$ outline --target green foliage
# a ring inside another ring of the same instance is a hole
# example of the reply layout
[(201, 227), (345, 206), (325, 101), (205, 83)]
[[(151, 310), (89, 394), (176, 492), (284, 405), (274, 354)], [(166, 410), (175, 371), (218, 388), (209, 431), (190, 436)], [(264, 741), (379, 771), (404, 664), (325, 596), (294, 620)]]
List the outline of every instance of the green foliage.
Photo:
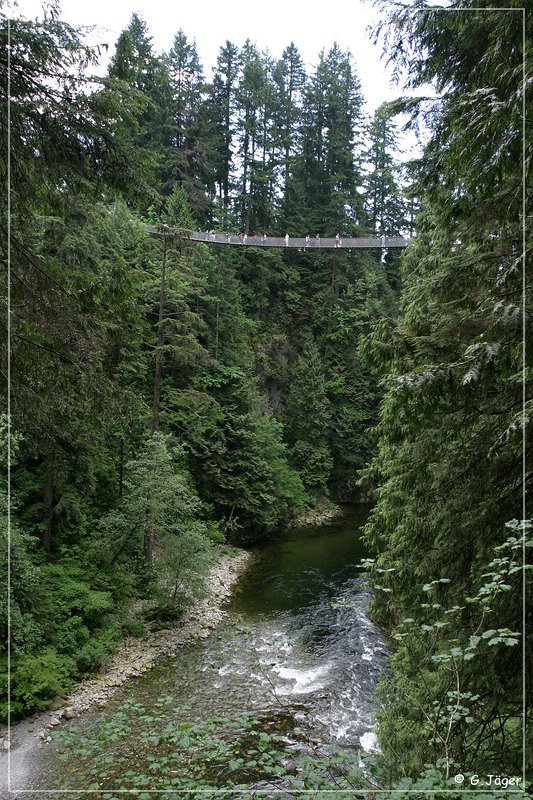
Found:
[(137, 564), (139, 582), (143, 580), (143, 549), (148, 531), (153, 535), (156, 600), (155, 605), (157, 613), (178, 614), (195, 598), (202, 594), (206, 574), (214, 560), (208, 528), (200, 518), (201, 511), (200, 502), (191, 486), (188, 474), (175, 463), (182, 456), (178, 449), (173, 455), (169, 449), (168, 442), (162, 434), (155, 433), (146, 443), (138, 459), (126, 465), (122, 502), (101, 520), (100, 525), (110, 563)]
[[(475, 592), (464, 598), (461, 605), (449, 605), (453, 595), (448, 577), (436, 579), (421, 587), (417, 604), (408, 608), (398, 607), (399, 619), (391, 634), (397, 645), (391, 660), (393, 675), (382, 684), (381, 693), (386, 706), (381, 715), (381, 740), (386, 756), (390, 748), (409, 755), (402, 765), (407, 772), (417, 768), (430, 752), (435, 764), (440, 763), (448, 777), (452, 770), (498, 772), (505, 763), (519, 772), (521, 737), (521, 676), (509, 671), (518, 658), (511, 650), (521, 643), (522, 634), (519, 619), (515, 630), (504, 625), (520, 591), (524, 569), (522, 554), (533, 542), (524, 538), (531, 524), (514, 521), (507, 525), (513, 532), (495, 551), (494, 556), (484, 569)], [(378, 594), (390, 591), (398, 604), (400, 580), (396, 569), (383, 569), (377, 560), (370, 565)]]
[(331, 418), (331, 409), (326, 393), (326, 388), (320, 356), (316, 343), (310, 338), (305, 341), (301, 355), (294, 373), (293, 381), (287, 401), (287, 410), (290, 418), (289, 439), (292, 445), (291, 456), (295, 465), (299, 471), (306, 486), (317, 492), (325, 492), (333, 463), (329, 450), (327, 439), (327, 431)]
[(93, 591), (85, 579), (85, 572), (82, 565), (66, 558), (59, 564), (46, 564), (41, 567), (41, 574), (54, 597), (57, 605), (54, 611), (60, 617), (69, 615), (73, 611), (82, 613), (84, 619), (90, 623), (99, 620), (102, 614), (113, 608), (112, 598), (109, 592)]
[(405, 206), (399, 186), (399, 169), (395, 161), (394, 154), (397, 149), (395, 138), (397, 133), (393, 119), (394, 113), (394, 104), (384, 103), (376, 111), (368, 130), (371, 146), (365, 156), (371, 168), (365, 182), (365, 203), (370, 225), (374, 233), (381, 236), (389, 236), (400, 235), (406, 226), (406, 213)]
[(315, 72), (306, 85), (303, 116), (302, 149), (295, 160), (293, 193), (302, 194), (306, 230), (301, 233), (316, 233), (333, 235), (353, 233), (364, 223), (361, 199), (356, 188), (361, 182), (360, 168), (354, 156), (355, 139), (360, 136), (362, 96), (350, 53), (341, 51), (336, 42), (328, 52), (321, 51)]
[(510, 43), (509, 15), (519, 43), (519, 15), (473, 8), (467, 11), (443, 13), (426, 7), (415, 14), (394, 7), (380, 28), (398, 70), (407, 69), (412, 87), (433, 79), (443, 94), (431, 99), (418, 98), (404, 103), (414, 118), (430, 108), (434, 124), (428, 146), (413, 170), (413, 194), (423, 197), (416, 238), (402, 259), (401, 315), (398, 324), (380, 323), (370, 337), (366, 354), (386, 386), (378, 427), (379, 453), (366, 478), (378, 482), (377, 502), (366, 530), (369, 543), (380, 554), (376, 562), (374, 615), (399, 641), (392, 662), (395, 675), (381, 723), (381, 744), (399, 773), (417, 775), (426, 763), (448, 758), (464, 770), (519, 770), (522, 756), (519, 730), (522, 696), (521, 665), (515, 650), (523, 619), (516, 541), (501, 536), (506, 521), (516, 515), (518, 492), (530, 482), (530, 472), (523, 473), (523, 438), (528, 416), (530, 386), (522, 349), (530, 341), (530, 327), (522, 328), (521, 296), (529, 288), (529, 274), (522, 278), (521, 184), (523, 166), (520, 147), (522, 51)]
[[(275, 792), (290, 796), (305, 792), (320, 800), (325, 800), (334, 792), (343, 797), (367, 797), (370, 792), (380, 800), (390, 796), (391, 789), (401, 798), (459, 799), (462, 795), (453, 779), (447, 779), (441, 768), (425, 767), (417, 779), (403, 778), (394, 784), (390, 783), (386, 767), (379, 756), (369, 756), (330, 745), (326, 746), (304, 738), (296, 748), (288, 743), (285, 733), (294, 721), (284, 711), (277, 715), (256, 717), (252, 714), (197, 720), (190, 718), (190, 708), (173, 706), (170, 696), (161, 698), (149, 709), (140, 703), (126, 702), (113, 715), (97, 725), (91, 724), (80, 731), (56, 730), (52, 737), (64, 752), (58, 757), (65, 762), (66, 775), (75, 762), (77, 770), (70, 776), (80, 790), (100, 791), (107, 797), (119, 796), (118, 791), (135, 791), (143, 798), (156, 790), (169, 797), (184, 791), (198, 799), (208, 791), (210, 798), (222, 798), (230, 792), (252, 798)], [(481, 781), (472, 786), (480, 800), (491, 800), (494, 796)], [(508, 800), (514, 795), (502, 784), (497, 794)], [(133, 736), (136, 743), (134, 755), (127, 746)], [(465, 773), (467, 781), (476, 775)], [(268, 789), (249, 787), (267, 785)]]
[[(189, 721), (188, 708), (172, 708), (172, 697), (160, 699), (154, 708), (148, 709), (138, 703), (127, 702), (110, 718), (97, 727), (91, 726), (81, 737), (74, 731), (56, 731), (53, 738), (67, 751), (61, 756), (67, 763), (75, 757), (79, 768), (74, 776), (80, 788), (93, 784), (95, 788), (140, 790), (210, 791), (210, 797), (217, 797), (217, 789), (248, 791), (248, 786), (263, 781), (278, 788), (314, 791), (313, 796), (321, 797), (320, 790), (352, 791), (364, 786), (376, 784), (365, 779), (358, 754), (349, 754), (336, 747), (323, 748), (310, 742), (304, 744), (302, 754), (288, 746), (284, 733), (290, 721), (283, 712), (273, 719), (257, 718), (251, 713), (229, 718), (219, 717), (201, 721)], [(133, 761), (122, 748), (114, 757), (101, 757), (102, 749), (111, 743), (123, 741), (138, 729), (138, 753)]]
[[(46, 14), (42, 20), (19, 19), (10, 14), (10, 78), (11, 92), (10, 117), (11, 179), (18, 189), (11, 205), (13, 223), (24, 217), (31, 202), (52, 199), (56, 208), (66, 208), (66, 191), (58, 192), (56, 188), (97, 196), (104, 185), (115, 184), (124, 189), (132, 184), (140, 189), (143, 183), (130, 149), (115, 138), (111, 118), (117, 123), (130, 115), (124, 88), (91, 75), (86, 70), (97, 63), (100, 50), (88, 46), (83, 40), (82, 30), (59, 20), (56, 8), (54, 13)], [(6, 11), (0, 11), (2, 43), (0, 69), (5, 84), (7, 76), (7, 36)], [(1, 161), (2, 180), (5, 184), (7, 162), (4, 151)], [(14, 236), (14, 253), (18, 253), (21, 242)], [(1, 112), (5, 126), (7, 110), (6, 106)]]
[[(44, 710), (56, 696), (66, 690), (71, 685), (72, 663), (69, 659), (61, 656), (51, 648), (46, 648), (37, 655), (17, 654), (11, 659), (11, 697), (10, 710), (13, 718)], [(2, 697), (6, 697), (7, 689), (7, 661), (3, 657), (0, 669), (0, 686), (2, 690)], [(0, 714), (3, 720), (7, 717), (8, 707), (6, 702), (2, 701), (0, 708)]]
[[(9, 592), (11, 638), (12, 648), (16, 651), (32, 651), (43, 642), (43, 630), (38, 618), (41, 605), (46, 594), (46, 590), (40, 570), (32, 561), (32, 539), (21, 531), (16, 518), (10, 528), (8, 541), (7, 508), (7, 499), (3, 493), (0, 500), (0, 573), (2, 584), (5, 589), (0, 598), (0, 626), (3, 642), (7, 641), (8, 629), (7, 601)], [(8, 584), (8, 546), (10, 559), (10, 580)]]

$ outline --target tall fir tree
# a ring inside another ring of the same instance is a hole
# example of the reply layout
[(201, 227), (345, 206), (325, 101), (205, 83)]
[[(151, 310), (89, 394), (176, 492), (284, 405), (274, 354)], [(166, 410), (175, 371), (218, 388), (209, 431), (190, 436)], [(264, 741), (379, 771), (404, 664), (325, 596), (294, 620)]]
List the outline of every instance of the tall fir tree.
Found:
[(364, 222), (361, 196), (356, 192), (362, 181), (360, 171), (360, 145), (362, 117), (362, 94), (349, 51), (344, 54), (336, 43), (327, 53), (322, 51), (315, 71), (308, 81), (305, 94), (304, 105), (302, 154), (295, 175), (295, 192), (302, 192), (306, 225), (315, 233), (332, 236), (336, 234), (353, 235)]
[(185, 190), (193, 215), (200, 223), (204, 223), (209, 215), (207, 204), (208, 196), (208, 186), (212, 183), (210, 161), (210, 131), (204, 103), (204, 78), (195, 42), (189, 42), (185, 33), (179, 30), (166, 57), (172, 94), (171, 106), (172, 120), (172, 150), (168, 153), (169, 163), (169, 187), (180, 186)]
[[(138, 101), (138, 107), (125, 123), (119, 126), (117, 133), (120, 139), (130, 143), (144, 159), (146, 166), (146, 179), (152, 189), (152, 203), (165, 185), (167, 174), (167, 160), (172, 141), (172, 129), (173, 125), (171, 104), (172, 92), (166, 60), (156, 57), (146, 23), (139, 15), (133, 14), (129, 25), (120, 35), (108, 71), (109, 78), (135, 90)], [(144, 211), (150, 203), (145, 201), (142, 207)]]
[(211, 121), (213, 133), (214, 174), (220, 208), (218, 215), (220, 222), (229, 223), (230, 197), (232, 185), (233, 151), (232, 146), (235, 133), (235, 94), (240, 62), (238, 49), (231, 41), (226, 41), (225, 45), (221, 47), (217, 59), (217, 63), (213, 73), (213, 80), (208, 90), (209, 94), (209, 117)]
[(396, 126), (392, 117), (392, 110), (390, 104), (384, 103), (376, 110), (368, 129), (368, 137), (371, 144), (364, 157), (369, 166), (364, 184), (365, 192), (365, 207), (369, 226), (374, 234), (380, 236), (399, 236), (406, 226), (405, 204), (399, 184), (399, 165), (395, 157), (398, 153)]
[[(375, 568), (375, 615), (388, 626), (396, 643), (391, 684), (382, 688), (386, 706), (381, 719), (381, 745), (396, 773), (414, 774), (430, 761), (449, 777), (454, 762), (464, 771), (494, 772), (502, 768), (519, 771), (522, 758), (522, 663), (516, 652), (522, 631), (521, 590), (516, 562), (508, 580), (495, 578), (519, 539), (504, 526), (522, 515), (520, 492), (532, 483), (527, 464), (530, 448), (524, 438), (531, 398), (523, 346), (530, 343), (531, 330), (523, 318), (530, 279), (524, 268), (530, 240), (523, 251), (521, 210), (523, 177), (521, 111), (522, 91), (521, 15), (464, 4), (445, 13), (427, 8), (416, 14), (394, 8), (387, 17), (388, 49), (398, 68), (407, 70), (414, 88), (432, 79), (442, 94), (430, 102), (436, 123), (417, 170), (416, 194), (423, 197), (416, 237), (403, 259), (402, 314), (396, 326), (381, 324), (374, 334), (370, 354), (389, 384), (381, 409), (379, 454), (374, 467), (379, 481), (378, 500), (366, 533), (379, 556)], [(454, 714), (463, 699), (469, 707), (469, 714)], [(428, 100), (408, 101), (407, 106), (415, 110)], [(485, 591), (488, 599), (480, 614), (479, 599)]]

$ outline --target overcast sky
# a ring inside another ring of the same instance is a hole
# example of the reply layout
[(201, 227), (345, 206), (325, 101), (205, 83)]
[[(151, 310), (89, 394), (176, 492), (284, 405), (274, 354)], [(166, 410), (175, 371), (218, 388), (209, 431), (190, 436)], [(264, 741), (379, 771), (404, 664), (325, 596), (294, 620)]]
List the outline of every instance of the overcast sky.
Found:
[[(370, 0), (326, 0), (313, 4), (307, 0), (266, 0), (260, 3), (241, 0), (61, 0), (62, 17), (69, 23), (98, 26), (90, 40), (109, 43), (111, 55), (119, 34), (128, 24), (132, 14), (136, 12), (146, 20), (157, 53), (169, 49), (176, 33), (181, 27), (190, 39), (195, 39), (207, 78), (216, 60), (220, 47), (227, 39), (240, 46), (248, 37), (262, 49), (268, 48), (274, 57), (278, 57), (291, 41), (295, 43), (308, 67), (315, 65), (321, 48), (329, 49), (335, 41), (344, 49), (349, 49), (353, 55), (367, 105), (367, 111), (372, 111), (384, 101), (404, 93), (400, 87), (391, 83), (390, 72), (382, 59), (380, 47), (372, 44), (367, 30), (379, 17)], [(41, 15), (42, 0), (12, 0), (13, 16), (35, 17)], [(403, 146), (413, 143), (410, 136)]]
[[(390, 87), (388, 72), (380, 58), (380, 49), (371, 44), (366, 28), (376, 20), (377, 15), (369, 0), (324, 0), (315, 4), (306, 1), (270, 0), (260, 3), (243, 0), (88, 0), (61, 0), (62, 17), (71, 23), (98, 26), (97, 39), (107, 42), (112, 49), (120, 33), (128, 24), (132, 14), (136, 12), (146, 20), (156, 51), (169, 50), (176, 32), (182, 28), (189, 38), (196, 40), (201, 60), (208, 75), (211, 67), (215, 64), (219, 49), (227, 39), (240, 46), (248, 37), (262, 49), (268, 47), (274, 56), (280, 56), (284, 48), (292, 41), (296, 44), (305, 62), (309, 65), (316, 64), (318, 53), (323, 48), (328, 49), (336, 41), (342, 48), (351, 50), (356, 62), (365, 97), (370, 107), (374, 108), (399, 91)], [(18, 14), (30, 17), (40, 15), (41, 0), (17, 0)]]

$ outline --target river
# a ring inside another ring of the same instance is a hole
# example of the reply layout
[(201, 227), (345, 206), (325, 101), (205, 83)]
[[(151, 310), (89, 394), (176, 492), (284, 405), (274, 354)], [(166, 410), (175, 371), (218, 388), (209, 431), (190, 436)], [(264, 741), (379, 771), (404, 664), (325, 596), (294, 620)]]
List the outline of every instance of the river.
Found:
[[(366, 512), (348, 507), (342, 516), (326, 525), (292, 529), (254, 551), (257, 556), (239, 582), (227, 608), (228, 618), (206, 639), (184, 647), (177, 654), (121, 688), (107, 706), (64, 725), (58, 742), (39, 751), (28, 789), (85, 788), (96, 783), (100, 789), (130, 785), (119, 777), (143, 760), (158, 764), (158, 746), (162, 746), (173, 719), (193, 725), (215, 717), (235, 720), (244, 713), (260, 721), (262, 730), (282, 731), (284, 745), (304, 747), (310, 743), (335, 744), (350, 752), (375, 749), (376, 683), (386, 661), (386, 642), (367, 616), (369, 593), (357, 564), (366, 554), (358, 532)], [(105, 752), (113, 754), (108, 770), (99, 769)], [(101, 752), (95, 748), (99, 739), (103, 741)], [(241, 770), (240, 780), (244, 782), (247, 774)], [(91, 771), (91, 758), (97, 762)]]

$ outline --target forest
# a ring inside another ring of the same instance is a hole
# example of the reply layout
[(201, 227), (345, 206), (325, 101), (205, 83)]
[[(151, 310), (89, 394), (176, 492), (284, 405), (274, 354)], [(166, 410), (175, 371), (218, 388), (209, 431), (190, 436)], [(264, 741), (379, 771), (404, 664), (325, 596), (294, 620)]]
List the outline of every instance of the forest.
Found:
[[(319, 53), (311, 71), (292, 42), (275, 56), (248, 40), (242, 47), (223, 41), (210, 80), (193, 41), (178, 29), (168, 52), (157, 52), (144, 18), (135, 12), (115, 44), (105, 75), (94, 74), (103, 54), (51, 4), (41, 20), (11, 19), (0, 3), (2, 50), (2, 181), (9, 199), (2, 212), (3, 291), (2, 312), (3, 468), (6, 478), (1, 498), (2, 644), (0, 672), (3, 717), (16, 721), (48, 709), (54, 699), (108, 664), (124, 638), (176, 623), (205, 591), (206, 578), (221, 553), (262, 544), (310, 509), (348, 504), (370, 509), (363, 533), (369, 555), (363, 563), (372, 591), (370, 615), (390, 642), (389, 669), (380, 683), (374, 789), (449, 791), (454, 773), (522, 775), (531, 763), (529, 724), (531, 630), (523, 617), (531, 596), (525, 557), (531, 541), (524, 497), (531, 480), (528, 424), (531, 396), (527, 202), (531, 182), (526, 120), (531, 18), (512, 0), (499, 12), (493, 2), (453, 1), (447, 14), (419, 1), (416, 15), (401, 4), (383, 2), (375, 38), (410, 92), (368, 114), (353, 56), (336, 45)], [(307, 250), (202, 244), (187, 238), (186, 231), (212, 231), (262, 236), (321, 237), (408, 236), (405, 251), (376, 249)], [(428, 135), (421, 157), (405, 165), (399, 154), (400, 115)], [(357, 775), (344, 784), (340, 755), (335, 780), (309, 778), (313, 799), (330, 788), (361, 790)], [(169, 226), (150, 236), (147, 226)], [(436, 94), (420, 94), (429, 82)]]

